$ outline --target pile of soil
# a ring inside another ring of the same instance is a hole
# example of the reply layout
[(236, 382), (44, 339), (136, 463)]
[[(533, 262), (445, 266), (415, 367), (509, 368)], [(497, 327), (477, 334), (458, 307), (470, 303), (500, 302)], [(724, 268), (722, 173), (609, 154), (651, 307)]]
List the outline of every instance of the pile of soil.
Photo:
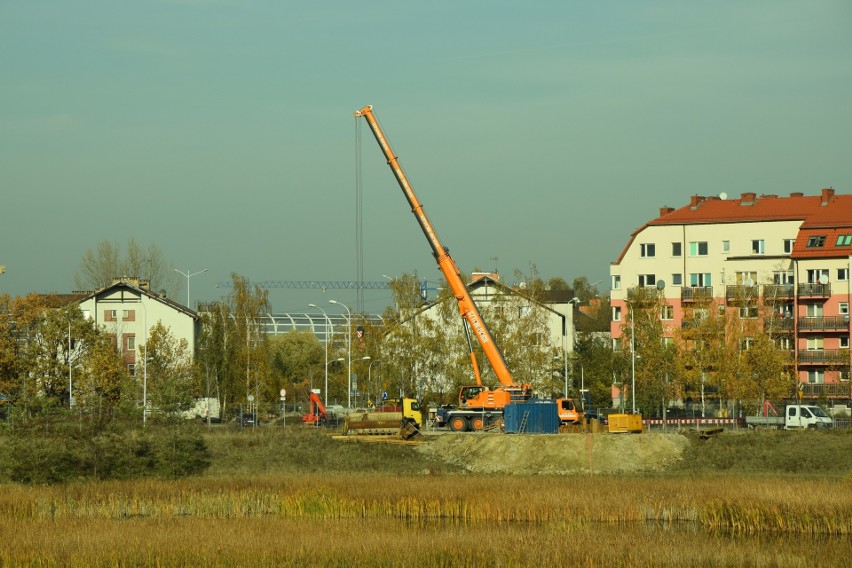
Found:
[(684, 436), (677, 434), (649, 433), (637, 434), (592, 434), (520, 435), (496, 433), (450, 433), (424, 436), (426, 442), (418, 447), (417, 451), (477, 473), (530, 474), (575, 474), (591, 472), (597, 474), (653, 472), (666, 469), (681, 459), (689, 440)]

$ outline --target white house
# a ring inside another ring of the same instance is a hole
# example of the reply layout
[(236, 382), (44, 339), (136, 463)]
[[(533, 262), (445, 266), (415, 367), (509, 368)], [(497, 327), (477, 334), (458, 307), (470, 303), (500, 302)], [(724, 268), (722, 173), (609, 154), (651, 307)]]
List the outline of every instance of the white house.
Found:
[(198, 314), (190, 309), (150, 290), (148, 281), (136, 278), (122, 278), (114, 280), (113, 284), (100, 290), (86, 295), (78, 302), (85, 318), (93, 319), (98, 327), (115, 338), (131, 374), (135, 373), (138, 349), (142, 349), (152, 327), (161, 322), (177, 340), (186, 340), (190, 353), (194, 358), (199, 322)]

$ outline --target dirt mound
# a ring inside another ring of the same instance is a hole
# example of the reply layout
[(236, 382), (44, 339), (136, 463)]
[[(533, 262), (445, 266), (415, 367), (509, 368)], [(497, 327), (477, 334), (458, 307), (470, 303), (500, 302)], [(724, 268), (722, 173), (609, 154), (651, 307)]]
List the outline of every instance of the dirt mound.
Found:
[(679, 460), (689, 441), (683, 436), (676, 434), (602, 434), (520, 435), (489, 433), (424, 435), (428, 442), (418, 447), (419, 451), (477, 473), (529, 474), (575, 474), (592, 472), (600, 474), (648, 472), (664, 469)]

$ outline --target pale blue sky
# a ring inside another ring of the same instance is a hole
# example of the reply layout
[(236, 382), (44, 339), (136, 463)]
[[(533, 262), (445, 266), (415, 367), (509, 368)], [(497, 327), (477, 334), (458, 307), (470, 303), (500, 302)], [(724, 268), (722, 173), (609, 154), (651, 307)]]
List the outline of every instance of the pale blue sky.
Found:
[[(157, 244), (180, 271), (210, 269), (191, 280), (192, 300), (215, 299), (228, 292), (215, 286), (233, 271), (255, 280), (355, 280), (355, 110), (371, 103), (441, 239), (464, 272), (497, 267), (508, 281), (534, 263), (543, 278), (586, 276), (608, 288), (608, 267), (635, 228), (657, 215), (660, 206), (683, 207), (693, 194), (818, 192), (823, 186), (852, 193), (852, 3), (845, 1), (482, 1), (380, 2), (237, 0), (0, 0), (0, 264), (7, 264), (0, 293), (68, 292), (82, 254), (103, 239)], [(414, 272), (433, 281), (440, 277), (429, 248), (365, 124), (362, 128), (364, 279)], [(275, 311), (310, 311), (306, 303), (355, 302), (351, 292), (273, 290), (270, 294)], [(365, 309), (380, 312), (390, 293), (367, 291)]]

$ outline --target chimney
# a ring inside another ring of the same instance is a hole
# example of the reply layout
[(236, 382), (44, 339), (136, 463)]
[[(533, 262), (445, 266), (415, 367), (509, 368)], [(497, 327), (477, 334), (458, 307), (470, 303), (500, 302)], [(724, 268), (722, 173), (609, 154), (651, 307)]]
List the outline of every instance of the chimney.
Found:
[(802, 197), (804, 196), (803, 192), (791, 192), (789, 196), (792, 197), (799, 198), (797, 197)]
[(662, 217), (673, 212), (674, 208), (666, 206), (660, 208), (659, 213), (660, 217)]
[(753, 205), (756, 197), (756, 193), (753, 192), (743, 193), (742, 192), (740, 205)]
[(697, 208), (698, 206), (705, 198), (704, 196), (697, 195), (693, 195), (692, 197), (691, 195), (690, 207), (693, 209)]
[(823, 188), (821, 191), (821, 205), (825, 205), (833, 198), (835, 191), (833, 188)]

